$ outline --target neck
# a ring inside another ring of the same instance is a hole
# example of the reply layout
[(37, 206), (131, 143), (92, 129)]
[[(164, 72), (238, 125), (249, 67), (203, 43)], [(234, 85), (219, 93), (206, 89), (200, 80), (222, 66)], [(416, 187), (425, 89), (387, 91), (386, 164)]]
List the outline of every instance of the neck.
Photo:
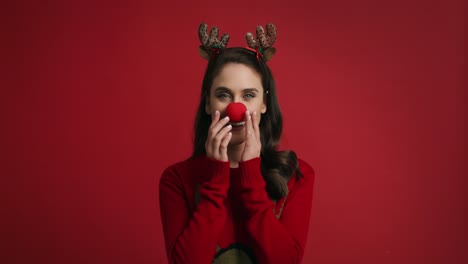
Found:
[(239, 166), (239, 162), (241, 159), (242, 154), (244, 149), (245, 143), (242, 143), (238, 145), (229, 145), (228, 148), (227, 152), (230, 163), (230, 167), (232, 168), (236, 168)]

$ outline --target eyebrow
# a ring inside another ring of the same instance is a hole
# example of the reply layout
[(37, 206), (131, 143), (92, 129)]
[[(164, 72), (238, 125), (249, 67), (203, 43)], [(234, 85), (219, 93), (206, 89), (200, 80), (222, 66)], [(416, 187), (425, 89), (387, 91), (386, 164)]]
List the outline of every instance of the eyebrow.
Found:
[[(231, 90), (229, 88), (221, 86), (222, 87), (217, 87), (214, 91), (215, 93), (218, 92), (222, 91), (231, 92)], [(259, 92), (258, 89), (254, 88), (246, 88), (241, 91), (246, 92), (253, 92), (257, 93)]]

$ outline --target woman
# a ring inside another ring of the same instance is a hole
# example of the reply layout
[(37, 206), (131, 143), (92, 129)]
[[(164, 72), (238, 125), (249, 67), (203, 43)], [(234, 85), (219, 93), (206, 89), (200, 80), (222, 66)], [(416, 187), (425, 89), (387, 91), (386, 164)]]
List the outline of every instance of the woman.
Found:
[[(160, 206), (168, 263), (300, 263), (304, 252), (310, 216), (314, 175), (313, 169), (305, 162), (297, 158), (293, 151), (277, 151), (282, 130), (282, 118), (276, 96), (274, 80), (266, 62), (274, 53), (272, 46), (276, 37), (276, 30), (272, 24), (267, 25), (267, 34), (258, 26), (256, 39), (247, 33), (248, 48), (225, 48), (229, 37), (225, 35), (218, 41), (218, 30), (213, 28), (208, 37), (206, 25), (202, 24), (199, 31), (201, 41), (200, 54), (209, 60), (203, 82), (200, 102), (196, 116), (193, 157), (168, 167), (163, 173), (160, 182)], [(247, 109), (243, 122), (230, 122), (225, 110), (230, 103), (243, 103)]]

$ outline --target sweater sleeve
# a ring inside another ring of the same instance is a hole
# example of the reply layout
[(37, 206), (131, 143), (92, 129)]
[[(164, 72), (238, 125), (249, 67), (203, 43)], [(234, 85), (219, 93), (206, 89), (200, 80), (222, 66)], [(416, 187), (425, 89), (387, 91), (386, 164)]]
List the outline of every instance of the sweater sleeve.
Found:
[(216, 245), (219, 234), (225, 224), (226, 216), (226, 209), (224, 204), (229, 186), (229, 162), (224, 162), (207, 159), (208, 171), (208, 180), (201, 184), (199, 191), (200, 197), (198, 204), (192, 215), (188, 203), (180, 177), (175, 169), (170, 167), (164, 171), (160, 180), (159, 190), (160, 210), (167, 255), (169, 263), (187, 263), (202, 264), (211, 263), (216, 250)]
[(269, 198), (265, 188), (265, 182), (261, 173), (260, 169), (261, 157), (239, 163), (241, 174), (235, 185), (247, 217), (246, 224), (247, 231), (253, 239), (253, 244), (255, 253), (260, 263), (269, 263), (293, 264), (301, 262), (308, 233), (308, 229), (311, 211), (312, 198), (314, 178), (314, 170), (306, 163), (300, 160), (300, 169), (303, 175), (289, 192), (280, 219), (275, 216), (274, 210), (275, 204)]

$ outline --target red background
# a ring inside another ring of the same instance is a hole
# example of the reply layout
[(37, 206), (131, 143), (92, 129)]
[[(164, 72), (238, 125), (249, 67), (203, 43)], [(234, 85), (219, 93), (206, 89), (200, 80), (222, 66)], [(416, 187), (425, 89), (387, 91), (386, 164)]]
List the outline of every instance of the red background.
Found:
[(165, 259), (158, 203), (158, 181), (163, 168), (190, 155), (193, 120), (206, 62), (198, 56), (197, 26), (202, 21), (231, 34), (230, 46), (244, 46), (244, 33), (272, 21), (278, 28), (277, 54), (269, 64), (275, 76), (285, 121), (282, 148), (292, 148), (315, 168), (317, 174), (310, 230), (304, 263), (468, 263), (466, 252), (467, 235), (466, 68), (466, 7), (463, 0), (443, 1), (313, 1), (301, 3), (293, 1), (207, 1), (203, 4), (147, 1), (117, 1), (110, 3), (87, 3), (77, 0), (59, 4), (50, 1), (18, 2), (2, 8), (2, 118), (1, 263), (162, 263)]

